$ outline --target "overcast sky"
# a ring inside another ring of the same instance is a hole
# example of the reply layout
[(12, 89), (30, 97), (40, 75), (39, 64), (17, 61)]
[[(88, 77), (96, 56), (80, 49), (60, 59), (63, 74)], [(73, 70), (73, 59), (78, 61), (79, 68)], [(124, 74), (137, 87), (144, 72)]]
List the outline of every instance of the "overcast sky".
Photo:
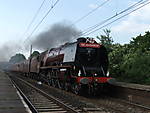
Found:
[[(1, 46), (5, 45), (7, 43), (22, 43), (27, 38), (34, 28), (41, 19), (56, 0), (45, 0), (45, 4), (44, 4), (35, 21), (31, 27), (28, 32), (25, 33), (26, 30), (28, 26), (36, 12), (43, 0), (0, 0), (0, 42)], [(77, 20), (107, 0), (60, 0), (58, 3), (49, 14), (43, 22), (33, 34), (31, 38), (35, 37), (37, 35), (41, 32), (44, 31), (54, 24), (57, 23), (62, 22), (66, 22), (72, 24)], [(133, 36), (134, 37), (140, 34), (142, 34), (150, 29), (150, 13), (149, 15), (150, 9), (150, 5), (148, 5), (138, 10), (137, 11), (110, 25), (105, 27), (106, 28), (111, 30), (112, 32), (112, 36), (115, 43), (129, 43), (129, 42)], [(87, 28), (100, 22), (116, 14), (122, 10), (137, 2), (141, 0), (108, 0), (108, 2), (97, 10), (81, 21), (75, 24), (74, 26), (78, 29), (82, 31), (83, 31)], [(88, 36), (96, 37), (98, 35), (104, 34), (103, 33), (102, 29), (101, 29)]]

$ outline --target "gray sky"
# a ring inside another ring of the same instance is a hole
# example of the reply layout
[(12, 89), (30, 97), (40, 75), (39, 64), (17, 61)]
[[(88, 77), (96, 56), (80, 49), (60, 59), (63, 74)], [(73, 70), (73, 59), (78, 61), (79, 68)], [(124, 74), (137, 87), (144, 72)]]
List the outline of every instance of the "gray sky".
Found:
[[(46, 31), (51, 28), (54, 24), (59, 23), (63, 23), (63, 22), (67, 23), (71, 25), (77, 20), (89, 12), (93, 10), (103, 3), (108, 0), (61, 0), (58, 3), (49, 14), (43, 22), (28, 40), (24, 41), (31, 33), (35, 27), (39, 22), (48, 10), (56, 0), (45, 0), (45, 2), (38, 15), (35, 21), (27, 32), (25, 32), (28, 26), (36, 12), (43, 0), (1, 0), (0, 3), (0, 19), (1, 17), (0, 26), (0, 38), (1, 38), (0, 42), (1, 48), (4, 48), (4, 45), (12, 47), (13, 51), (10, 54), (10, 55), (14, 53), (14, 51), (19, 52), (23, 52), (25, 45), (41, 33)], [(150, 13), (149, 15), (150, 9), (150, 5), (148, 5), (140, 9), (135, 12), (108, 26), (104, 27), (110, 29), (112, 32), (112, 36), (114, 40), (115, 43), (129, 43), (129, 42), (133, 36), (134, 37), (140, 34), (144, 34), (144, 32), (149, 30), (150, 28)], [(74, 27), (79, 30), (82, 31), (112, 16), (133, 4), (141, 0), (109, 0), (106, 4), (99, 8), (81, 21), (75, 24)], [(87, 35), (90, 36), (95, 37), (99, 35), (103, 34), (102, 28), (93, 34)], [(18, 47), (20, 48), (15, 48)]]

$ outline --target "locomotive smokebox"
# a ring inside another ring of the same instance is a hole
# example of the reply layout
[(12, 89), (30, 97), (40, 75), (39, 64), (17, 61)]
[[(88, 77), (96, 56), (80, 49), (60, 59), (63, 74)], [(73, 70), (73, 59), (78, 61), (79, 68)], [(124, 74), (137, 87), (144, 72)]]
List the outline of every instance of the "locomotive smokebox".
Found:
[(81, 38), (83, 37), (79, 38), (78, 37), (77, 42), (81, 43), (79, 42), (86, 42), (86, 38)]

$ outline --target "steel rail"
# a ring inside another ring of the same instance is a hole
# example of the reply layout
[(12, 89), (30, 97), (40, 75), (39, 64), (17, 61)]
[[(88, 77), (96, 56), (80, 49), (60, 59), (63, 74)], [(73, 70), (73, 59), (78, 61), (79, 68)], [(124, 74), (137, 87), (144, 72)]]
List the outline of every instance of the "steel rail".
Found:
[(51, 100), (52, 100), (57, 104), (66, 110), (70, 113), (79, 113), (79, 112), (75, 110), (68, 106), (64, 103), (52, 96), (46, 93), (40, 89), (25, 81), (17, 77), (14, 77), (17, 79), (23, 82), (34, 89), (35, 90), (40, 93), (44, 96)]
[(38, 113), (38, 112), (34, 106), (26, 96), (22, 91), (17, 85), (14, 81), (15, 80), (10, 79), (13, 84), (15, 87), (19, 92), (22, 97), (28, 106), (29, 108), (32, 112), (33, 113)]

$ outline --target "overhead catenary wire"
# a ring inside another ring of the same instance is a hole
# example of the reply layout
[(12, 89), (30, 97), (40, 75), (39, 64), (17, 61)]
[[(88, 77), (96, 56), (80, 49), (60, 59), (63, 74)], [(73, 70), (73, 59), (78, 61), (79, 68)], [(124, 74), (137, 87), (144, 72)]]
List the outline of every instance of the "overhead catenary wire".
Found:
[(91, 30), (92, 29), (96, 28), (97, 26), (101, 26), (100, 25), (105, 23), (110, 20), (116, 17), (129, 10), (135, 7), (136, 5), (141, 4), (143, 0), (142, 0), (138, 1), (138, 2), (123, 10), (118, 13), (117, 13), (109, 18), (105, 20), (104, 20), (101, 22), (95, 25), (88, 28), (83, 31), (86, 32), (87, 32)]
[(46, 13), (42, 19), (40, 21), (35, 27), (30, 34), (25, 40), (24, 42), (29, 39), (36, 30), (41, 24), (51, 11), (57, 4), (60, 0), (56, 0), (56, 1), (50, 8)]
[(104, 5), (109, 1), (111, 0), (106, 0), (101, 4), (99, 5), (95, 8), (80, 18), (76, 20), (73, 24), (74, 25), (81, 21), (94, 12)]
[(150, 4), (150, 1), (148, 0), (149, 2), (146, 3), (135, 9), (131, 11), (126, 14), (125, 14), (122, 16), (104, 25), (99, 28), (96, 29), (92, 31), (85, 35), (93, 34), (92, 33), (97, 31), (115, 22), (118, 20), (119, 20), (124, 17), (127, 16), (132, 13), (138, 10), (139, 9), (140, 9), (145, 6), (149, 4)]
[(33, 17), (31, 21), (27, 27), (27, 28), (24, 33), (23, 36), (28, 32), (33, 23), (37, 17), (44, 4), (46, 0), (43, 0), (40, 6)]
[[(100, 22), (100, 23), (96, 24), (96, 25), (92, 26), (84, 30), (83, 30), (84, 32), (83, 34), (85, 34), (91, 31), (92, 30), (101, 25), (102, 25), (108, 21), (122, 14), (131, 9), (136, 7), (136, 6), (139, 5), (145, 2), (146, 1), (142, 2), (143, 0), (138, 1), (138, 2), (123, 10), (124, 10), (118, 13), (117, 13), (109, 18)], [(146, 0), (147, 1), (147, 0)]]
[[(147, 2), (147, 0), (145, 1), (141, 0), (139, 1), (134, 4), (123, 10), (118, 13), (117, 13), (114, 15), (105, 20), (104, 20), (99, 23), (84, 30), (82, 31), (84, 31), (83, 34), (83, 35), (86, 34), (92, 30), (100, 26), (101, 25), (102, 25), (116, 17), (134, 8), (135, 8), (140, 5), (146, 2)], [(142, 1), (143, 1), (143, 2), (142, 3)]]

